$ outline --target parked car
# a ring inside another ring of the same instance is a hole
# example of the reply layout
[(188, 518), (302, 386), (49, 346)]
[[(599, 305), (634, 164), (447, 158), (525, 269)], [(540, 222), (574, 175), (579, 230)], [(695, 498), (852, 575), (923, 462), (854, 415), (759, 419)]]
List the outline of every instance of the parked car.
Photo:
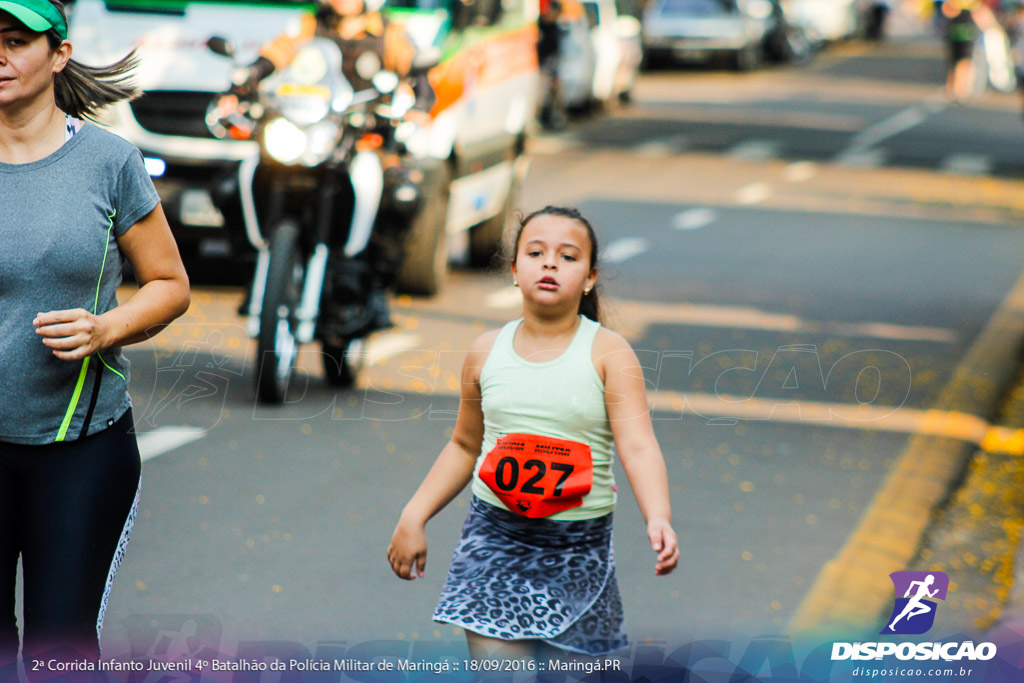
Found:
[(589, 22), (586, 14), (575, 17), (564, 17), (559, 20), (562, 30), (558, 68), (559, 96), (563, 107), (575, 110), (585, 109), (592, 101), (597, 65), (597, 55), (591, 34)]
[(596, 103), (609, 103), (616, 99), (626, 101), (638, 76), (642, 49), (639, 23), (634, 17), (618, 15), (615, 0), (581, 0), (585, 11), (595, 55), (595, 62), (591, 96)]
[(863, 24), (861, 8), (856, 0), (788, 0), (793, 14), (804, 27), (813, 40), (832, 42), (844, 40), (855, 37)]
[(644, 59), (648, 65), (673, 60), (705, 61), (718, 56), (725, 56), (735, 69), (746, 70), (754, 68), (762, 61), (765, 38), (773, 26), (774, 12), (771, 0), (654, 0), (644, 13), (642, 21)]

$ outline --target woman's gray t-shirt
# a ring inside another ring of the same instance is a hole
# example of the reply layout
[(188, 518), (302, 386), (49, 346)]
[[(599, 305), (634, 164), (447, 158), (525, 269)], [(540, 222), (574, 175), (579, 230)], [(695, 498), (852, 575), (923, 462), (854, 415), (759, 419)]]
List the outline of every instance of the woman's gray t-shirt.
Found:
[(99, 315), (117, 306), (116, 291), (121, 282), (122, 255), (115, 240), (155, 208), (160, 201), (138, 149), (115, 135), (93, 125), (86, 125), (49, 157), (26, 164), (0, 164), (0, 441), (27, 444), (41, 444), (81, 438), (87, 414), (89, 418), (87, 435), (106, 429), (132, 406), (128, 393), (129, 365), (119, 347), (110, 348), (83, 361), (59, 360), (36, 333), (32, 321), (39, 312), (82, 308)]

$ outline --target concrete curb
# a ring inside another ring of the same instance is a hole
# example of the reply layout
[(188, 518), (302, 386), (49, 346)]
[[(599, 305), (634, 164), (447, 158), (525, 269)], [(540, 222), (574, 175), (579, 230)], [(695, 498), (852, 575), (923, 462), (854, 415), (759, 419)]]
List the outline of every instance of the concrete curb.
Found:
[[(855, 634), (878, 629), (894, 600), (889, 573), (908, 568), (920, 549), (921, 543), (932, 523), (933, 513), (951, 497), (978, 445), (970, 441), (943, 437), (914, 435), (858, 525), (836, 557), (825, 565), (791, 620), (789, 632), (807, 634)], [(1015, 375), (1024, 350), (1024, 278), (1022, 274), (970, 348), (936, 402), (934, 409), (991, 419)]]

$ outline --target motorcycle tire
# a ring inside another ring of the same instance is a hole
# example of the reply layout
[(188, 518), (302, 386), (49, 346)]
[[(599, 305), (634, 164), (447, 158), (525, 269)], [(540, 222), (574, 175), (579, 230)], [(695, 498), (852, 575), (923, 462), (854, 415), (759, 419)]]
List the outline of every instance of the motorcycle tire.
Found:
[(431, 296), (440, 291), (448, 274), (448, 247), (446, 226), (450, 187), (450, 168), (443, 164), (437, 172), (437, 179), (425, 194), (420, 206), (411, 220), (411, 225), (405, 243), (403, 262), (398, 271), (396, 285), (398, 290), (405, 293)]
[(303, 270), (299, 246), (299, 227), (295, 222), (287, 219), (278, 224), (273, 232), (270, 242), (270, 259), (260, 319), (260, 327), (257, 339), (257, 394), (260, 402), (278, 404), (283, 402), (293, 373), (294, 363), (298, 353), (298, 342), (295, 336), (296, 321), (295, 316), (302, 290)]
[(324, 342), (322, 349), (323, 354), (322, 358), (325, 380), (330, 387), (342, 388), (352, 386), (355, 382), (360, 371), (365, 364), (365, 343), (362, 338), (343, 340), (336, 342)]

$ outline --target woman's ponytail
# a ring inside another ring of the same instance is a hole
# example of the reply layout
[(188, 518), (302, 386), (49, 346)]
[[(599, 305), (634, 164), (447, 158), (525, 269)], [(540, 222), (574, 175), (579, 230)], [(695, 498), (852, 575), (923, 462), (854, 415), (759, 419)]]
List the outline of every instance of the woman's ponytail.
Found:
[[(139, 62), (134, 50), (120, 60), (107, 66), (99, 67), (88, 66), (70, 59), (64, 69), (54, 75), (54, 91), (57, 108), (74, 117), (94, 119), (103, 107), (121, 101), (132, 100), (142, 93), (130, 80), (132, 71)], [(62, 41), (56, 31), (51, 29), (46, 34), (51, 49), (57, 49)], [(66, 12), (60, 0), (49, 0), (52, 4), (66, 16)]]

